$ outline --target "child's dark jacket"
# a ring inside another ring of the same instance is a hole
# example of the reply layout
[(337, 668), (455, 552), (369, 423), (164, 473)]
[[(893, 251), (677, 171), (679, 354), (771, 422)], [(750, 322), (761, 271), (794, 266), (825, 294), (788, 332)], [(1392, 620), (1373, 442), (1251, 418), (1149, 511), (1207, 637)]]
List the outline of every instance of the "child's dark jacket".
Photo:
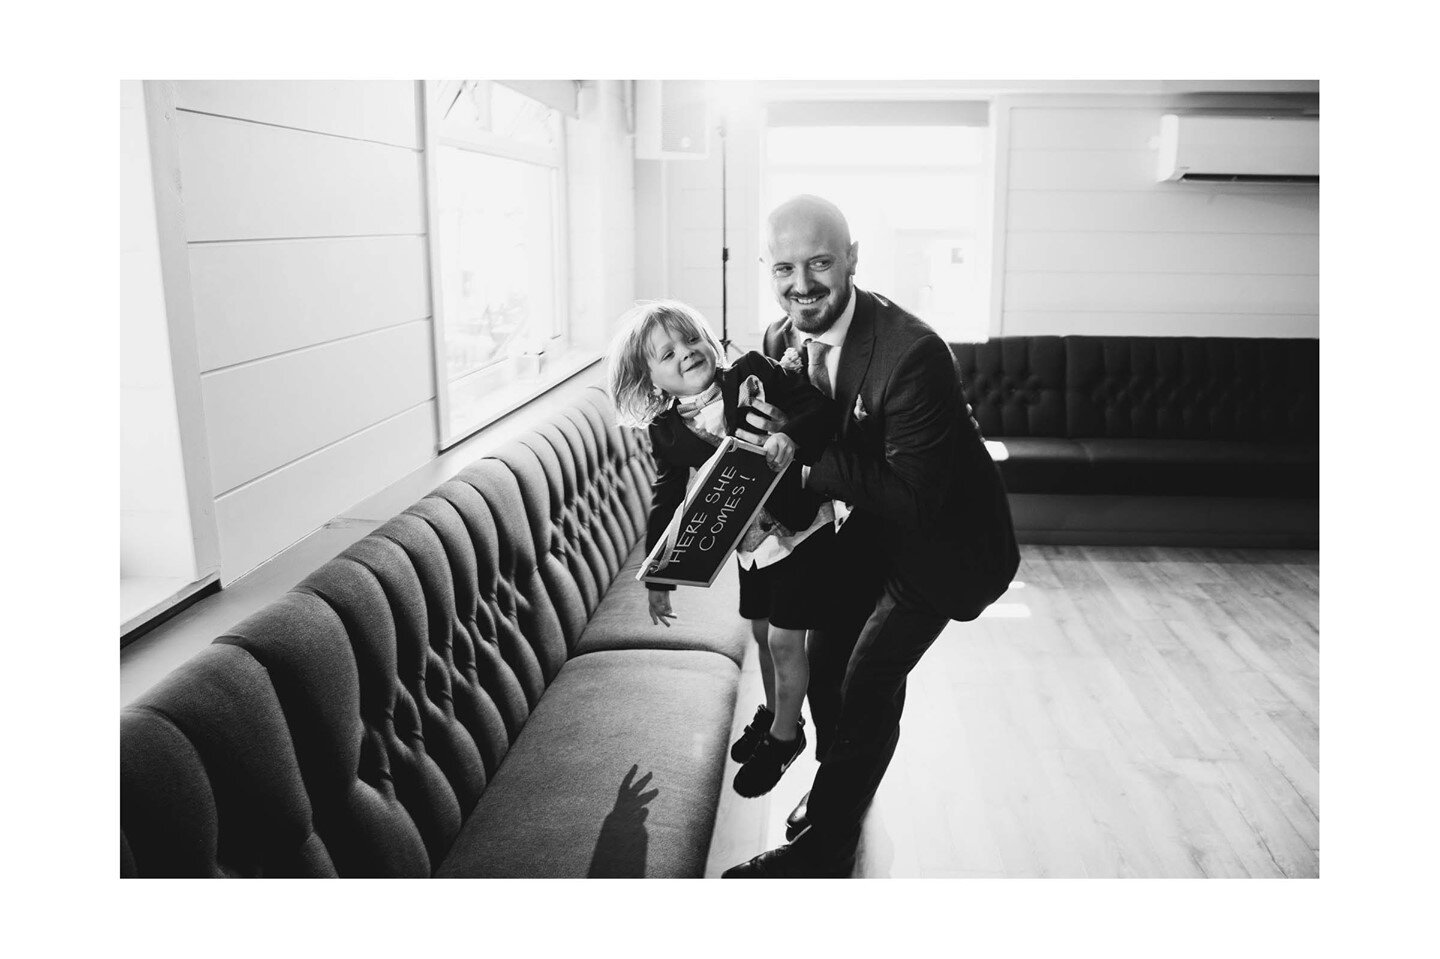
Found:
[[(764, 399), (785, 412), (789, 418), (784, 432), (797, 444), (796, 462), (812, 466), (837, 429), (838, 409), (833, 401), (809, 383), (803, 370), (788, 372), (763, 354), (752, 351), (741, 356), (731, 367), (718, 371), (727, 436), (743, 424), (744, 411), (738, 405), (739, 384), (755, 374), (764, 386)], [(652, 486), (652, 501), (647, 529), (646, 549), (653, 549), (685, 496), (691, 469), (705, 464), (716, 448), (687, 427), (673, 404), (650, 424), (649, 433), (657, 474)], [(768, 499), (765, 510), (792, 531), (804, 530), (812, 523), (823, 498), (800, 487), (800, 469), (792, 466)]]

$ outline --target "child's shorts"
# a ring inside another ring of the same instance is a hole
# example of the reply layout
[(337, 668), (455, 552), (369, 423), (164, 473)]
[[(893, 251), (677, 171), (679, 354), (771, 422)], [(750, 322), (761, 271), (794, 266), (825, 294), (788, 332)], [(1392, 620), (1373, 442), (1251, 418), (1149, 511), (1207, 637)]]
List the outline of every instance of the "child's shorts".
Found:
[(756, 569), (739, 568), (740, 597), (739, 610), (741, 617), (749, 620), (766, 619), (774, 626), (789, 629), (816, 629), (842, 623), (873, 608), (878, 589), (878, 577), (873, 565), (878, 558), (868, 549), (864, 555), (853, 555), (850, 529), (838, 535), (832, 526), (824, 526), (803, 540), (790, 555), (772, 565)]

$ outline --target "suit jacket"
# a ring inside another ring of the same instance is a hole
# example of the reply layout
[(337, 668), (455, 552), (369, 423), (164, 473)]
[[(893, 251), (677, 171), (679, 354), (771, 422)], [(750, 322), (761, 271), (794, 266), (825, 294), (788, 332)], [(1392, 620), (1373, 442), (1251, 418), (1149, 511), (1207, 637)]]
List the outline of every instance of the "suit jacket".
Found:
[[(902, 599), (959, 621), (972, 620), (1007, 589), (1020, 561), (1004, 486), (964, 397), (953, 356), (946, 342), (922, 321), (879, 295), (855, 288), (856, 307), (840, 356), (834, 389), (840, 413), (839, 434), (812, 465), (807, 488), (844, 501), (877, 518), (883, 579)], [(764, 343), (766, 355), (779, 356), (792, 342), (792, 322), (786, 317), (768, 327)]]
[[(810, 384), (803, 371), (790, 374), (762, 354), (752, 350), (718, 373), (727, 435), (733, 434), (746, 412), (738, 406), (739, 385), (750, 375), (757, 375), (764, 386), (766, 399), (792, 415), (785, 431), (797, 445), (796, 461), (810, 466), (834, 434), (839, 406)], [(646, 550), (653, 549), (685, 496), (691, 468), (703, 465), (715, 451), (715, 447), (689, 429), (673, 405), (654, 419), (649, 428), (652, 453), (658, 471), (652, 486), (652, 503), (647, 526)], [(767, 501), (767, 508), (776, 519), (795, 530), (808, 527), (824, 497), (800, 489), (798, 468), (791, 468)]]

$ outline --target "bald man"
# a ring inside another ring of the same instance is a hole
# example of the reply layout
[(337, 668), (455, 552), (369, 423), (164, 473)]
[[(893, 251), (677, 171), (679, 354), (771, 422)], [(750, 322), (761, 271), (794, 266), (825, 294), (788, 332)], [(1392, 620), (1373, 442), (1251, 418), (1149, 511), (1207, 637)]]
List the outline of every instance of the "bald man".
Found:
[[(850, 507), (848, 516), (824, 545), (840, 598), (878, 595), (858, 616), (845, 615), (826, 629), (812, 631), (810, 699), (820, 765), (810, 792), (787, 822), (787, 844), (725, 871), (724, 878), (839, 877), (852, 875), (862, 821), (896, 748), (908, 674), (950, 620), (970, 621), (1007, 589), (1019, 560), (1003, 485), (966, 404), (949, 347), (929, 326), (883, 297), (854, 286), (859, 248), (840, 209), (820, 197), (798, 196), (778, 206), (768, 218), (764, 260), (777, 301), (786, 314), (766, 331), (765, 351), (776, 359), (792, 346), (803, 353), (813, 383), (834, 397), (845, 414), (837, 436), (806, 474), (804, 484)], [(736, 431), (754, 443), (784, 424), (784, 411), (758, 402), (750, 420), (756, 432)]]

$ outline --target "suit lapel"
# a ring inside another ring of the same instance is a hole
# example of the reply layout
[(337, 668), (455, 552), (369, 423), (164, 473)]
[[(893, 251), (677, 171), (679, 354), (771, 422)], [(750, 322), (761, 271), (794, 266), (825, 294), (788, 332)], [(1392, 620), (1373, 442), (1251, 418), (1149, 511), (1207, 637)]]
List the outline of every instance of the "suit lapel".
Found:
[(835, 385), (835, 398), (842, 411), (848, 412), (855, 405), (855, 398), (871, 363), (875, 340), (875, 320), (876, 304), (873, 296), (857, 287), (855, 291), (856, 307), (842, 347)]
[(797, 344), (792, 343), (793, 321), (787, 316), (776, 324), (773, 324), (767, 332), (764, 344), (764, 352), (767, 357), (778, 361), (783, 355), (785, 350)]

